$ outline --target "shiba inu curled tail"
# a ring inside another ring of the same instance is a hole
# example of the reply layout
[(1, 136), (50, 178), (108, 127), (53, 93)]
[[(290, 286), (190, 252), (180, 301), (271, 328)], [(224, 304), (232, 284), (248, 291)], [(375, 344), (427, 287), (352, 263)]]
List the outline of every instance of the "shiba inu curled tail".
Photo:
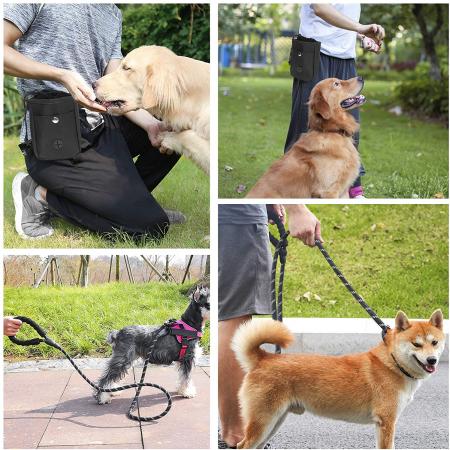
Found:
[(245, 427), (245, 436), (237, 448), (262, 448), (267, 440), (277, 431), (289, 412), (300, 414), (306, 411), (325, 417), (357, 423), (373, 423), (376, 427), (378, 448), (393, 448), (396, 422), (405, 407), (412, 399), (422, 380), (435, 372), (445, 344), (445, 336), (443, 332), (443, 316), (441, 310), (436, 310), (427, 321), (410, 321), (402, 311), (398, 312), (395, 321), (395, 328), (388, 331), (383, 342), (368, 352), (341, 356), (331, 356), (311, 354), (272, 354), (260, 348), (263, 343), (277, 344), (286, 348), (293, 340), (293, 335), (283, 323), (269, 320), (255, 320), (243, 324), (233, 336), (232, 346), (239, 362), (246, 374), (239, 393), (241, 413)]

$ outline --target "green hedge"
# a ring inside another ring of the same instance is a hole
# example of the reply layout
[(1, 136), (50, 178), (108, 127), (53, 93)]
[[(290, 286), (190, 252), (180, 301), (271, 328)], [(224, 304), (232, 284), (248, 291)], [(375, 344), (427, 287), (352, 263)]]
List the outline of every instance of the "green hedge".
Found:
[(133, 49), (143, 45), (161, 45), (169, 48), (178, 54), (209, 62), (210, 54), (210, 47), (209, 40), (210, 36), (209, 5), (205, 4), (150, 4), (138, 5), (122, 4), (118, 5), (122, 11), (123, 18), (122, 49), (124, 56)]
[(428, 63), (420, 63), (414, 71), (408, 75), (407, 79), (397, 85), (394, 92), (397, 98), (405, 109), (431, 117), (443, 118), (448, 120), (448, 97), (449, 93), (448, 88), (448, 71), (444, 71), (441, 81), (434, 80), (429, 77), (429, 67)]

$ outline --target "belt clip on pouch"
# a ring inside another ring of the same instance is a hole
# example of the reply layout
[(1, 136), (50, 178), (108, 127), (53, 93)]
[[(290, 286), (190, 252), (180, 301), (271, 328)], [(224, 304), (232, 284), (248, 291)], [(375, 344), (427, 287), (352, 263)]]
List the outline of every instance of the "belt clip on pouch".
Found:
[(70, 159), (77, 155), (81, 150), (81, 140), (79, 114), (79, 109), (77, 104), (69, 93), (62, 96), (36, 96), (31, 98), (26, 101), (26, 108), (29, 113), (31, 133), (31, 141), (33, 153), (38, 160), (53, 160)]
[(321, 43), (313, 39), (304, 37), (299, 34), (292, 38), (292, 44), (289, 62), (291, 76), (301, 81), (311, 81), (316, 76), (320, 69), (320, 53)]

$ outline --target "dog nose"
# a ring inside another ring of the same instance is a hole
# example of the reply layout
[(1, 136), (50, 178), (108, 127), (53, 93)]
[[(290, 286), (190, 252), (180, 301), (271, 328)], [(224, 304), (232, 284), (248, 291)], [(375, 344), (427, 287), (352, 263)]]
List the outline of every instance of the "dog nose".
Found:
[(427, 359), (427, 363), (431, 365), (435, 365), (437, 361), (437, 358), (433, 357), (428, 357)]

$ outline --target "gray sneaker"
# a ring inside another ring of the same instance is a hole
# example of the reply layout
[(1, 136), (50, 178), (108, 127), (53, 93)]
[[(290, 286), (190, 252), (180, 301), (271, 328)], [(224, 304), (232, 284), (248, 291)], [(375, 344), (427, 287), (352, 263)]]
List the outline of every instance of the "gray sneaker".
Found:
[(171, 224), (181, 224), (185, 223), (187, 219), (185, 215), (179, 211), (176, 210), (164, 209), (164, 211), (168, 217), (170, 225)]
[(40, 239), (53, 235), (53, 228), (49, 225), (49, 221), (51, 214), (48, 208), (35, 198), (35, 190), (38, 185), (29, 175), (23, 172), (19, 172), (15, 177), (13, 181), (12, 188), (13, 199), (15, 208), (15, 229), (20, 236), (25, 239)]

